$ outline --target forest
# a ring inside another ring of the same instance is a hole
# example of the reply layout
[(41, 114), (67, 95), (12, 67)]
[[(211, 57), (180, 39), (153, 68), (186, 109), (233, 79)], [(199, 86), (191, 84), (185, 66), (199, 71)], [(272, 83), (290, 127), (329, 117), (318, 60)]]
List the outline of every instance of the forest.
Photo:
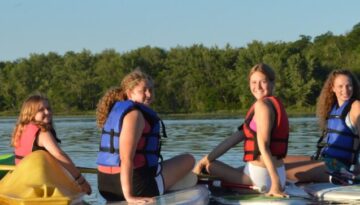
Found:
[(315, 37), (301, 35), (295, 42), (269, 42), (253, 41), (242, 47), (235, 48), (228, 44), (222, 48), (216, 47), (207, 47), (201, 44), (197, 44), (187, 47), (179, 46), (168, 49), (146, 46), (126, 52), (120, 53), (113, 49), (106, 49), (99, 53), (94, 53), (85, 49), (80, 52), (69, 51), (62, 55), (52, 52), (45, 54), (32, 54), (27, 58), (22, 58), (12, 61), (0, 61), (0, 113), (17, 112), (25, 98), (36, 91), (46, 94), (50, 101), (55, 112), (70, 114), (95, 111), (98, 101), (106, 90), (114, 86), (119, 86), (122, 77), (135, 68), (139, 67), (155, 79), (155, 96), (154, 109), (161, 113), (208, 113), (224, 111), (229, 112), (236, 112), (248, 108), (254, 100), (249, 90), (247, 76), (251, 67), (260, 62), (270, 65), (276, 72), (275, 95), (279, 96), (289, 110), (308, 111), (314, 109), (321, 88), (327, 76), (333, 69), (346, 68), (352, 71), (360, 78), (360, 22), (346, 33), (341, 35), (334, 35), (331, 31)]

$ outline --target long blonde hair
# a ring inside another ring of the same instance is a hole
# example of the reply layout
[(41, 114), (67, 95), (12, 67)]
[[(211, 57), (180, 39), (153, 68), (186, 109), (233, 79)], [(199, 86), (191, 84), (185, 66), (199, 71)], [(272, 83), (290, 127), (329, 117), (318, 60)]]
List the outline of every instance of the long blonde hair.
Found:
[(126, 100), (128, 99), (127, 95), (127, 91), (131, 90), (141, 82), (144, 81), (148, 82), (153, 83), (153, 81), (151, 77), (143, 72), (138, 68), (133, 71), (125, 76), (121, 82), (120, 87), (116, 87), (109, 89), (99, 101), (97, 105), (96, 115), (97, 121), (97, 127), (102, 128), (105, 122), (112, 107), (116, 101), (121, 101)]
[(47, 103), (49, 106), (48, 110), (51, 110), (50, 104), (48, 99), (47, 98), (47, 97), (40, 93), (37, 93), (30, 96), (23, 102), (18, 119), (12, 134), (11, 141), (11, 145), (15, 147), (17, 147), (20, 140), (21, 136), (24, 126), (30, 123), (32, 123), (36, 124), (40, 127), (42, 131), (52, 130), (53, 128), (53, 124), (52, 120), (50, 123), (45, 124), (40, 122), (36, 122), (35, 120), (35, 116), (36, 114), (39, 110), (42, 104), (43, 103)]
[(353, 89), (353, 93), (351, 97), (352, 98), (359, 100), (360, 98), (360, 88), (358, 79), (348, 70), (344, 69), (337, 69), (335, 70), (334, 70), (329, 74), (327, 79), (324, 84), (322, 89), (317, 103), (316, 114), (318, 118), (320, 127), (323, 130), (325, 130), (327, 125), (326, 126), (326, 121), (328, 114), (331, 110), (333, 106), (337, 101), (336, 95), (333, 91), (333, 87), (335, 78), (340, 75), (344, 75), (350, 78), (352, 83)]

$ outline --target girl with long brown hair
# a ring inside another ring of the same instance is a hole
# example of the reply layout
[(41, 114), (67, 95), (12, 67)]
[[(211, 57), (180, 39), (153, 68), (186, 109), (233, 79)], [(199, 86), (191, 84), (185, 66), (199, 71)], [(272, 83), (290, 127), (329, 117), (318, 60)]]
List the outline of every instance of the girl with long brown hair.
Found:
[(359, 155), (360, 121), (360, 87), (359, 82), (353, 73), (348, 70), (342, 69), (332, 70), (325, 82), (318, 100), (316, 112), (319, 122), (320, 127), (323, 133), (317, 144), (317, 152), (312, 156), (288, 156), (285, 160), (288, 179), (300, 182), (325, 182), (330, 181), (334, 183), (345, 183), (346, 179), (341, 179), (341, 171), (351, 175), (352, 171), (356, 176), (359, 172), (358, 155)]
[[(189, 174), (194, 165), (195, 161), (192, 155), (188, 154), (182, 154), (167, 160), (162, 160), (160, 147), (161, 139), (161, 134), (164, 135), (164, 128), (160, 129), (162, 122), (156, 112), (151, 109), (150, 106), (154, 99), (153, 90), (153, 81), (149, 76), (140, 70), (136, 69), (124, 77), (121, 83), (120, 87), (111, 89), (99, 100), (97, 111), (97, 125), (102, 130), (100, 148), (97, 161), (98, 167), (98, 187), (101, 194), (107, 201), (114, 201), (125, 200), (131, 203), (144, 203), (154, 200), (150, 197), (160, 195), (172, 188), (179, 181)], [(191, 186), (195, 184), (196, 177), (194, 174), (193, 182), (184, 186)]]

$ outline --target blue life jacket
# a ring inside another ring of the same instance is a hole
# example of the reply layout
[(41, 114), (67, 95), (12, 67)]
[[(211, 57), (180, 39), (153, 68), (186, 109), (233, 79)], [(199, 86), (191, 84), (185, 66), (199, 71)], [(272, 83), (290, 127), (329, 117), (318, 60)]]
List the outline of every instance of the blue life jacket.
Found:
[(160, 152), (161, 147), (160, 142), (160, 123), (163, 127), (163, 136), (166, 137), (166, 134), (164, 126), (162, 122), (155, 112), (150, 108), (139, 103), (136, 103), (130, 100), (125, 101), (119, 101), (114, 104), (104, 125), (102, 130), (100, 146), (97, 160), (97, 164), (104, 166), (117, 167), (121, 166), (119, 151), (119, 139), (122, 127), (123, 120), (126, 114), (132, 110), (137, 109), (141, 111), (146, 121), (150, 124), (151, 130), (148, 134), (141, 136), (145, 141), (145, 147), (141, 150), (136, 150), (136, 154), (141, 154), (145, 156), (146, 162), (147, 167), (157, 166), (159, 162), (159, 158), (162, 159)]
[(351, 99), (346, 101), (345, 101), (341, 107), (338, 107), (338, 104), (334, 105), (327, 118), (327, 128), (321, 141), (323, 142), (321, 153), (322, 157), (327, 158), (333, 158), (338, 160), (344, 163), (349, 166), (356, 163), (358, 159), (359, 143), (359, 137), (353, 133), (349, 127), (345, 124), (345, 119), (350, 110), (351, 106), (355, 99)]

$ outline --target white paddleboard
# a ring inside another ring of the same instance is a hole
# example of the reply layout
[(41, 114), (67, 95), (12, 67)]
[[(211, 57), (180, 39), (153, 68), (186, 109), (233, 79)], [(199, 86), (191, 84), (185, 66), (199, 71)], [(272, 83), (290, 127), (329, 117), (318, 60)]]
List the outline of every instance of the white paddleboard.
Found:
[(263, 194), (240, 194), (224, 196), (213, 196), (212, 198), (217, 202), (221, 204), (236, 205), (263, 205), (269, 204), (276, 205), (302, 205), (311, 203), (310, 198), (312, 197), (309, 195), (302, 189), (293, 184), (287, 184), (286, 187), (285, 191), (290, 197), (288, 198), (284, 198), (268, 197)]
[[(182, 190), (177, 191), (165, 194), (161, 196), (155, 197), (155, 202), (149, 204), (154, 205), (186, 205), (207, 205), (209, 202), (209, 192), (206, 186), (204, 185), (196, 185), (196, 186)], [(106, 203), (109, 205), (124, 205), (128, 204), (128, 203), (124, 201), (122, 202), (116, 202)]]
[(305, 191), (315, 197), (320, 201), (334, 201), (349, 202), (360, 201), (360, 185), (356, 185), (344, 186), (336, 185), (329, 183), (317, 183), (313, 184), (310, 184), (303, 187)]
[(256, 194), (250, 195), (252, 194), (245, 194), (243, 195), (224, 196), (220, 197), (213, 197), (215, 201), (221, 204), (232, 205), (265, 205), (269, 204), (274, 205), (302, 205), (310, 203), (310, 201), (306, 199), (298, 197), (283, 198), (267, 197), (263, 195)]

